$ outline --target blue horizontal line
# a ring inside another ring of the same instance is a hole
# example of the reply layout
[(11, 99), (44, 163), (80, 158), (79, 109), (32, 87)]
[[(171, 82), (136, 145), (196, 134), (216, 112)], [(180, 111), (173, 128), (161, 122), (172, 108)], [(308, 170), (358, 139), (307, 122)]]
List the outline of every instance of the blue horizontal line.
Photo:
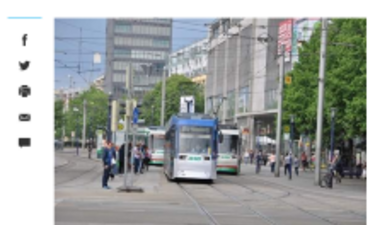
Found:
[(8, 19), (42, 19), (42, 17), (8, 17)]

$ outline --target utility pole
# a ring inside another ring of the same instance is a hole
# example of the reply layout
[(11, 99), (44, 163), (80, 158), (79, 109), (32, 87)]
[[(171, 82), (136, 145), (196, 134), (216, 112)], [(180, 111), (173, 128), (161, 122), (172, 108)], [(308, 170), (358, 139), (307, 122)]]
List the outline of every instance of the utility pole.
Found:
[[(294, 128), (295, 120), (294, 122), (295, 117), (294, 115), (290, 115), (290, 124), (291, 122), (290, 126), (291, 124), (290, 133), (291, 131), (290, 136), (290, 150), (294, 156)], [(298, 158), (298, 155), (297, 156)]]
[[(131, 123), (130, 121), (132, 118), (134, 106), (135, 107), (137, 106), (133, 104), (134, 102), (132, 98), (133, 96), (133, 84), (132, 80), (133, 76), (133, 70), (132, 65), (130, 62), (127, 68), (126, 79), (127, 98), (126, 103), (126, 135), (127, 145), (129, 145), (130, 139), (130, 130), (132, 133), (132, 143), (133, 141), (132, 147), (136, 146), (135, 145), (135, 138), (136, 124), (133, 124), (134, 127), (131, 127)], [(131, 163), (130, 170), (131, 168), (130, 175), (131, 175), (130, 179), (130, 183), (129, 186), (127, 180), (128, 174), (128, 170), (127, 165), (128, 161), (127, 157), (128, 153), (126, 150), (128, 146), (125, 146), (125, 152), (124, 179), (124, 184), (123, 186), (118, 188), (118, 191), (133, 192), (143, 192), (142, 188), (136, 187), (133, 186), (134, 168), (134, 163), (132, 159), (134, 159), (134, 153), (133, 148), (130, 149), (131, 153), (131, 157), (130, 161)]]
[(316, 144), (316, 148), (315, 153), (316, 157), (315, 162), (315, 180), (314, 185), (320, 185), (321, 181), (320, 177), (321, 177), (320, 171), (321, 169), (321, 156), (322, 140), (323, 122), (324, 100), (324, 84), (326, 56), (327, 26), (327, 19), (322, 17), (321, 43), (320, 54), (319, 76), (318, 85), (319, 83), (319, 88), (317, 118), (317, 123)]
[(111, 125), (112, 103), (112, 96), (111, 92), (109, 92), (108, 99), (108, 107), (107, 124), (107, 129), (106, 133), (107, 138), (107, 142), (110, 142), (111, 140)]
[(83, 123), (82, 138), (82, 149), (85, 149), (86, 137), (86, 109), (87, 103), (86, 99), (84, 99), (83, 106)]
[(164, 119), (165, 115), (164, 117), (165, 111), (165, 96), (166, 82), (166, 78), (167, 68), (165, 67), (163, 72), (162, 85), (162, 96), (161, 109), (161, 113), (160, 126), (164, 127)]
[(278, 106), (277, 124), (276, 145), (276, 162), (275, 177), (279, 177), (280, 175), (280, 154), (282, 138), (281, 139), (282, 127), (282, 115), (283, 95), (284, 77), (284, 73), (285, 53), (285, 45), (281, 45), (281, 55), (279, 65), (279, 85)]

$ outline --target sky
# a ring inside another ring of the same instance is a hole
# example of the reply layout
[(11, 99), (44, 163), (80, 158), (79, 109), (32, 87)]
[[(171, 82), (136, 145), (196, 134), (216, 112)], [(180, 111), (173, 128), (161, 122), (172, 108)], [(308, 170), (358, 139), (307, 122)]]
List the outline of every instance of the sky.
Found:
[[(98, 77), (105, 74), (105, 63), (106, 19), (55, 19), (55, 89), (69, 88), (70, 84), (69, 79), (70, 74), (73, 78), (73, 86), (77, 88), (79, 87), (83, 88), (88, 87), (88, 83)], [(176, 51), (197, 41), (207, 37), (209, 28), (205, 25), (212, 22), (215, 18), (173, 18), (172, 43), (172, 51)], [(101, 63), (95, 64), (92, 63), (95, 52), (101, 53)], [(79, 56), (80, 45), (79, 40), (80, 35), (82, 36), (81, 51), (81, 56)], [(81, 74), (78, 74), (78, 70), (79, 60), (81, 63)]]

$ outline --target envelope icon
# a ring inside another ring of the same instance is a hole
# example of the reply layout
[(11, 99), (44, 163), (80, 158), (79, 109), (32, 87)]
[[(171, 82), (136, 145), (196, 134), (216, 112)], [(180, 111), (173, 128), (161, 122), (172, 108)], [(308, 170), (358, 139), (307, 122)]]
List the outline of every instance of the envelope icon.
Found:
[(19, 120), (22, 121), (30, 121), (31, 119), (31, 115), (29, 114), (20, 114), (19, 116)]

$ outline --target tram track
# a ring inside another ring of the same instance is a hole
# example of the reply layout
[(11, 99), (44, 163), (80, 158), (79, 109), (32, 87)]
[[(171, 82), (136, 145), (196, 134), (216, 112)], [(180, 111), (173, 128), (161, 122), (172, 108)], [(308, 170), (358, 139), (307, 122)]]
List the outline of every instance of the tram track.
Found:
[(194, 198), (192, 194), (180, 183), (177, 183), (177, 184), (184, 193), (190, 200), (195, 206), (199, 211), (202, 214), (200, 215), (204, 215), (207, 220), (208, 221), (210, 225), (220, 225), (220, 224), (208, 210)]
[[(90, 166), (90, 167), (75, 175), (70, 178), (66, 179), (61, 180), (63, 181), (57, 182), (56, 181), (55, 186), (60, 188), (61, 187), (73, 187), (85, 185), (93, 181), (98, 178), (98, 174), (100, 174), (99, 167), (98, 169), (98, 164), (93, 165), (95, 166)], [(69, 170), (69, 168), (73, 168), (78, 165), (80, 165), (76, 162), (90, 162), (82, 158), (76, 158), (66, 157), (68, 158), (62, 157), (69, 161), (68, 162), (67, 164), (60, 167), (55, 168), (55, 173), (65, 172)], [(93, 177), (90, 177), (88, 181), (81, 183), (77, 185), (64, 185), (81, 178), (86, 175), (92, 173), (90, 172), (95, 172)]]
[[(251, 179), (247, 177), (244, 177), (244, 179), (249, 180), (256, 180), (260, 183), (264, 184), (265, 185), (271, 185), (280, 187), (283, 189), (290, 189), (294, 190), (293, 195), (297, 195), (302, 197), (303, 198), (308, 198), (308, 199), (320, 204), (327, 204), (332, 206), (337, 207), (337, 206), (330, 204), (329, 203), (320, 201), (315, 198), (304, 195), (301, 194), (301, 190), (298, 188), (296, 188), (277, 183), (266, 181), (253, 176), (251, 176)], [(339, 207), (342, 210), (346, 212), (344, 213), (349, 213), (358, 216), (362, 217), (362, 218), (367, 216), (362, 214), (346, 208)], [(321, 193), (313, 192), (315, 191), (304, 190), (305, 193), (308, 193), (313, 195), (317, 195), (323, 196), (327, 198), (333, 198), (332, 195)], [(360, 200), (351, 198), (341, 197), (343, 199), (347, 201), (351, 201), (355, 200), (358, 201), (362, 201)]]
[[(339, 225), (338, 224), (328, 219), (311, 212), (296, 205), (288, 202), (281, 198), (273, 198), (273, 200), (279, 201), (286, 205), (287, 205), (299, 211), (314, 217), (329, 224), (335, 225)], [(231, 184), (235, 184), (243, 188), (254, 191), (254, 193), (257, 193), (264, 196), (272, 198), (273, 197), (269, 195), (260, 191), (258, 191), (245, 185), (232, 180), (227, 179), (220, 177), (221, 180), (224, 180)], [(291, 193), (288, 195), (291, 196)], [(269, 183), (271, 183), (270, 181)]]

